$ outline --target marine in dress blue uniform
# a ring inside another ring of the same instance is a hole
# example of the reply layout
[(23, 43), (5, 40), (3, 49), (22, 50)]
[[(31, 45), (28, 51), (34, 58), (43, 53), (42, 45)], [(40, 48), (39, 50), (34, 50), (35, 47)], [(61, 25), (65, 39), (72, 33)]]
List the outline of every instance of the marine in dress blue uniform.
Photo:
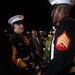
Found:
[[(75, 31), (75, 20), (71, 18), (70, 17), (68, 14), (67, 16), (65, 12), (64, 16), (55, 22), (54, 19), (55, 21), (55, 13), (59, 12), (58, 13), (63, 9), (61, 9), (63, 5), (66, 5), (70, 7), (72, 6), (71, 0), (49, 0), (52, 6), (53, 5), (54, 5), (51, 16), (53, 21), (53, 24), (57, 26), (56, 32), (54, 36), (53, 37), (52, 43), (51, 46), (51, 51), (54, 51), (51, 53), (53, 53), (51, 57), (51, 59), (49, 63), (47, 71), (43, 74), (46, 75), (69, 75), (69, 71), (71, 67), (72, 62), (73, 63), (75, 55), (75, 35), (74, 37)], [(60, 11), (59, 9), (60, 7)]]
[[(28, 39), (27, 36), (24, 35), (24, 24), (23, 24), (24, 16), (23, 15), (16, 15), (10, 18), (8, 21), (9, 24), (11, 24), (12, 27), (14, 31), (13, 35), (11, 37), (9, 40), (13, 46), (13, 47), (15, 47), (16, 50), (15, 51), (13, 51), (15, 53), (16, 52), (16, 54), (13, 56), (16, 57), (16, 61), (17, 61), (16, 64), (18, 66), (21, 72), (22, 75), (26, 74), (26, 75), (33, 75), (33, 72), (35, 72), (35, 69), (32, 68), (30, 64), (31, 61), (31, 59), (30, 59), (30, 44)], [(15, 63), (15, 60), (12, 61)], [(16, 24), (16, 27), (15, 27)], [(18, 30), (16, 31), (16, 30)], [(17, 25), (18, 25), (18, 26)], [(18, 28), (18, 29), (17, 29)], [(20, 29), (19, 28), (20, 28)], [(14, 58), (13, 58), (14, 59)]]

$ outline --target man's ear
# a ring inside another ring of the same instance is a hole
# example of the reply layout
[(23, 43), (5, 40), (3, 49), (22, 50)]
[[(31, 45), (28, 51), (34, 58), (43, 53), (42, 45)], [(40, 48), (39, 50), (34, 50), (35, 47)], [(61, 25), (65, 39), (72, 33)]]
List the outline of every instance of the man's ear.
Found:
[(61, 6), (57, 6), (56, 11), (57, 9), (58, 14), (61, 10)]
[(12, 25), (12, 29), (14, 29), (14, 25)]

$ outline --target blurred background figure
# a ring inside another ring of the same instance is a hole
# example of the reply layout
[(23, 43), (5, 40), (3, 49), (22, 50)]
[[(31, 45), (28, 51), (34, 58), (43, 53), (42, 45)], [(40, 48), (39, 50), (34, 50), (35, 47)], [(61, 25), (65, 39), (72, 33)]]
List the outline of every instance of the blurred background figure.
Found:
[(43, 59), (42, 49), (40, 41), (38, 34), (39, 33), (35, 30), (32, 30), (31, 32), (32, 36), (30, 37), (30, 41), (31, 53), (33, 61), (33, 65), (36, 70), (38, 66), (38, 69), (41, 69), (42, 67), (42, 65), (43, 61), (42, 63)]
[(29, 31), (28, 30), (26, 34), (28, 38), (31, 37), (31, 32)]
[(5, 29), (4, 32), (8, 38), (8, 39), (13, 35), (7, 32), (9, 31)]
[(40, 42), (42, 49), (43, 60), (47, 58), (45, 58), (45, 52), (44, 54), (45, 50), (45, 46), (46, 38), (44, 34), (44, 31), (39, 31), (39, 36)]

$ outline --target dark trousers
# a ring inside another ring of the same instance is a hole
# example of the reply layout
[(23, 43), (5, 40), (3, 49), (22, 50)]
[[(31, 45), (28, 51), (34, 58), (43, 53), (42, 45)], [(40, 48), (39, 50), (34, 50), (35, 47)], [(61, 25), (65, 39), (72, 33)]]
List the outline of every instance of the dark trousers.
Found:
[(34, 66), (35, 69), (38, 64), (40, 69), (41, 67), (42, 69), (42, 60), (43, 62), (41, 54), (39, 57), (37, 54), (33, 53), (31, 53), (32, 58)]

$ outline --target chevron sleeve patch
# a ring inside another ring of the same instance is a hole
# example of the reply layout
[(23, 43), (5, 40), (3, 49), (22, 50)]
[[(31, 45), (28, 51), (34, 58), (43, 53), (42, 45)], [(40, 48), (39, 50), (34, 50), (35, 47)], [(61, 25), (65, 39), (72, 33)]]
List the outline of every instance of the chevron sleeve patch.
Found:
[(63, 51), (68, 50), (68, 49), (70, 45), (71, 40), (67, 34), (67, 32), (65, 31), (59, 36), (58, 37), (56, 41), (56, 47), (59, 51)]

